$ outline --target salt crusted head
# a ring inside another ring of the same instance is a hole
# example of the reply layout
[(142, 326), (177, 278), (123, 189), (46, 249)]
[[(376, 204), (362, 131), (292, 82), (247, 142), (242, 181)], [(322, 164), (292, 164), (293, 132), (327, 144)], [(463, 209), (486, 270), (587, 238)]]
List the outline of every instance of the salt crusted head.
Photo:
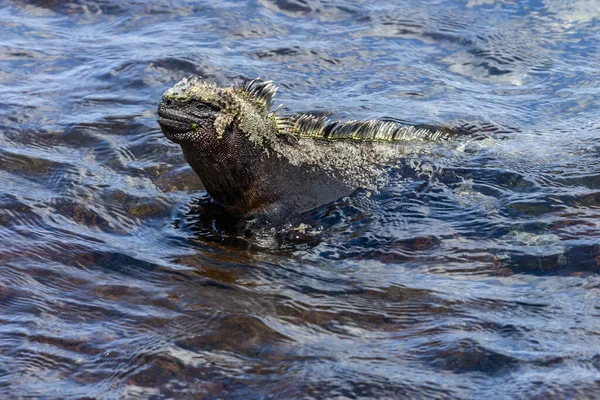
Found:
[(220, 139), (224, 138), (233, 123), (240, 127), (240, 131), (249, 136), (255, 141), (260, 141), (266, 133), (273, 130), (276, 119), (269, 116), (269, 111), (273, 96), (278, 89), (269, 81), (264, 81), (255, 80), (228, 88), (220, 88), (210, 83), (205, 82), (197, 77), (185, 78), (165, 92), (158, 107), (158, 121), (165, 135), (171, 140), (177, 143), (193, 140), (198, 140), (198, 134), (212, 134), (214, 138)]

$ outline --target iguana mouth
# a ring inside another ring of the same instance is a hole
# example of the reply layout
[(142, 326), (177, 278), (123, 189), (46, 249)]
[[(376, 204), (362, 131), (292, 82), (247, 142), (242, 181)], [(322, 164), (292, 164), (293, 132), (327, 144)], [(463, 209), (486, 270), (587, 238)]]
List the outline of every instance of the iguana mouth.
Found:
[(158, 116), (157, 121), (162, 128), (166, 128), (170, 130), (177, 130), (181, 132), (191, 130), (189, 122), (185, 122), (180, 120), (166, 117)]
[(186, 122), (185, 119), (179, 116), (173, 115), (171, 113), (165, 112), (159, 109), (157, 121), (159, 124), (163, 133), (167, 138), (173, 142), (178, 143), (182, 140), (182, 135), (193, 130), (190, 122)]

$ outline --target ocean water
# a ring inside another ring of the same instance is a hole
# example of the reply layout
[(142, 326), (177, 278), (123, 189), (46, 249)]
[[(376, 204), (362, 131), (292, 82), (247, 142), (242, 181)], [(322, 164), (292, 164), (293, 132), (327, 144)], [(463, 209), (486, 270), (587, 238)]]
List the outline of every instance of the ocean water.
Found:
[[(600, 3), (595, 0), (514, 0), (350, 1), (324, 0), (190, 1), (0, 1), (0, 398), (83, 399), (208, 399), (441, 398), (474, 399), (599, 398), (600, 387)], [(308, 231), (249, 239), (236, 238), (197, 222), (206, 218), (196, 205), (208, 196), (177, 148), (163, 137), (156, 121), (156, 107), (164, 90), (191, 74), (224, 86), (257, 76), (277, 82), (283, 112), (321, 112), (340, 119), (390, 118), (409, 123), (450, 124), (461, 122), (498, 128), (484, 139), (457, 145), (442, 145), (433, 153), (408, 155), (378, 191), (363, 190), (306, 214)]]

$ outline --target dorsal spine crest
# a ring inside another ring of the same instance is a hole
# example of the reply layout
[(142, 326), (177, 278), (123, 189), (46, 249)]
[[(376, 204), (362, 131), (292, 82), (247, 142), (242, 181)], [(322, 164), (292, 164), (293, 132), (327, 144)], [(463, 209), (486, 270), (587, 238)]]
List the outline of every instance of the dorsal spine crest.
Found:
[(371, 120), (361, 121), (354, 120), (345, 122), (333, 121), (325, 117), (318, 117), (307, 114), (297, 114), (287, 118), (277, 118), (279, 134), (291, 135), (298, 138), (307, 138), (329, 140), (379, 141), (384, 142), (431, 141), (443, 141), (448, 139), (456, 133), (448, 129), (409, 126), (390, 121)]
[(278, 89), (278, 87), (271, 81), (263, 81), (257, 78), (250, 81), (246, 81), (233, 89), (246, 94), (247, 94), (249, 98), (255, 101), (259, 105), (263, 107), (267, 112), (271, 109), (274, 97)]

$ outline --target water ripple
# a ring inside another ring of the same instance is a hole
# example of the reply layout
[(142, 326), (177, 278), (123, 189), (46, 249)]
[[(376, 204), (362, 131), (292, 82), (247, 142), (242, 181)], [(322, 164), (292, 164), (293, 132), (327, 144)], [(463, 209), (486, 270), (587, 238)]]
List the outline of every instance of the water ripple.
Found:
[[(598, 387), (600, 291), (600, 115), (598, 111), (598, 5), (590, 0), (523, 2), (486, 0), (379, 2), (323, 0), (222, 1), (217, 3), (95, 0), (57, 1), (0, 1), (0, 104), (0, 397), (61, 398), (469, 398), (594, 398)], [(155, 120), (156, 103), (166, 88), (189, 74), (223, 85), (260, 75), (280, 85), (278, 96), (286, 111), (307, 111), (344, 119), (380, 118), (405, 123), (460, 124), (479, 134), (471, 140), (417, 148), (391, 168), (386, 182), (377, 190), (364, 190), (301, 215), (293, 226), (247, 238), (227, 235), (200, 181), (182, 157), (179, 147), (165, 140)]]

